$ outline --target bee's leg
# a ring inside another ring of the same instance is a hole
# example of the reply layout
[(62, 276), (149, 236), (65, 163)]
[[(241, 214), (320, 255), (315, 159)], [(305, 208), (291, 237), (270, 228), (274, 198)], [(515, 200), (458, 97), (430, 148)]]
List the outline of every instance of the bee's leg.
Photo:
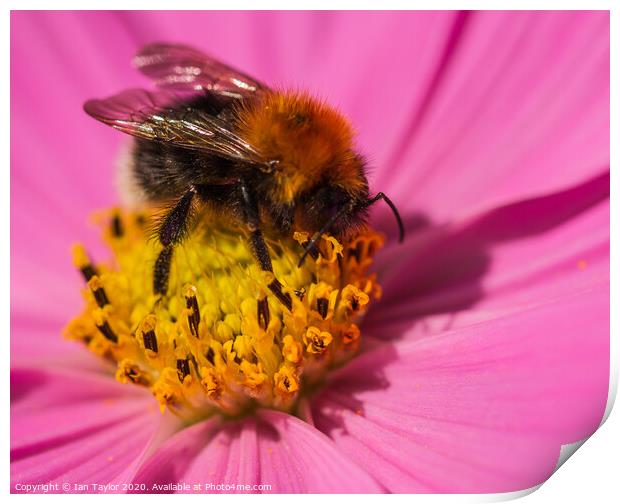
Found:
[(154, 269), (153, 288), (155, 294), (161, 295), (165, 295), (167, 291), (171, 260), (173, 255), (174, 247), (184, 237), (189, 225), (191, 211), (192, 201), (197, 191), (192, 186), (177, 202), (173, 208), (168, 212), (162, 220), (158, 230), (158, 238), (163, 247), (156, 261)]
[[(258, 205), (252, 193), (245, 182), (241, 181), (239, 184), (241, 195), (241, 201), (247, 227), (250, 232), (250, 242), (257, 260), (263, 271), (273, 272), (272, 264), (269, 253), (259, 226), (260, 223)], [(290, 294), (282, 292), (282, 285), (276, 277), (268, 286), (276, 298), (290, 310), (292, 309), (292, 300)]]

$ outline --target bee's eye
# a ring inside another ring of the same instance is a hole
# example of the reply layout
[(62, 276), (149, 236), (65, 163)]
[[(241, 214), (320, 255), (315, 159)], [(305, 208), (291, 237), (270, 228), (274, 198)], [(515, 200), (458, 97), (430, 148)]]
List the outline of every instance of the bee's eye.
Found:
[(348, 194), (343, 191), (339, 189), (332, 189), (324, 194), (323, 208), (324, 218), (330, 219), (336, 215), (342, 210), (344, 206), (348, 205), (350, 201)]
[(306, 207), (306, 211), (317, 221), (327, 221), (338, 214), (350, 201), (349, 195), (341, 189), (331, 186), (323, 185), (318, 188), (308, 193), (303, 200)]

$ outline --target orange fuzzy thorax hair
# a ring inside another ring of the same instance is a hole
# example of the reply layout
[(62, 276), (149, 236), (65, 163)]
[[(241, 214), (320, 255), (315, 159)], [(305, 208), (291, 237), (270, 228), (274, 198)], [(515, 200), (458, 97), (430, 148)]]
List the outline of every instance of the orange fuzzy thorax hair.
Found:
[(275, 175), (278, 191), (274, 196), (283, 203), (290, 203), (299, 195), (322, 181), (355, 190), (360, 183), (361, 169), (359, 160), (352, 149), (354, 132), (348, 121), (333, 108), (305, 93), (291, 92), (268, 92), (238, 110), (238, 126), (240, 135), (259, 152), (265, 160), (279, 160), (278, 168)]

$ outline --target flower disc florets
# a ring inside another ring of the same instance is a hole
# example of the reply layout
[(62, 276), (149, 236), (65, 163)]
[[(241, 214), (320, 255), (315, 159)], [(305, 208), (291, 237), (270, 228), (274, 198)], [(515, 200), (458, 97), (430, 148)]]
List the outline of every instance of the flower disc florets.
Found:
[[(104, 238), (112, 250), (114, 258), (110, 263), (93, 265), (81, 245), (74, 248), (74, 262), (88, 283), (84, 291), (85, 309), (65, 328), (66, 337), (84, 342), (90, 350), (117, 364), (116, 380), (149, 388), (162, 408), (188, 419), (202, 418), (216, 412), (236, 417), (260, 406), (293, 412), (301, 395), (321, 382), (329, 370), (341, 365), (355, 355), (360, 343), (360, 331), (356, 323), (371, 301), (381, 295), (374, 274), (367, 273), (375, 251), (384, 244), (382, 236), (370, 230), (343, 245), (325, 234), (319, 242), (319, 255), (313, 259), (309, 257), (301, 267), (297, 266), (308, 236), (297, 232), (293, 238), (269, 243), (274, 273), (262, 271), (255, 260), (245, 235), (237, 230), (219, 227), (206, 216), (201, 216), (196, 227), (174, 252), (166, 296), (153, 295), (153, 267), (161, 247), (152, 237), (147, 224), (149, 215), (114, 211), (103, 216)], [(292, 298), (292, 310), (288, 310), (268, 289), (275, 276)]]

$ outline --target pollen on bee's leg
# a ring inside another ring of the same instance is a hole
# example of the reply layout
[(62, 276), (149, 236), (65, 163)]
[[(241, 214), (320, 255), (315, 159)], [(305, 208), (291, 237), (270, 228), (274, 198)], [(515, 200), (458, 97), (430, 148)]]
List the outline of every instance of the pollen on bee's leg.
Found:
[[(302, 234), (269, 242), (273, 271), (265, 271), (245, 237), (214, 222), (198, 219), (196, 226), (174, 250), (152, 241), (149, 229), (136, 215), (116, 209), (97, 221), (103, 226), (104, 238), (114, 254), (113, 262), (93, 265), (82, 246), (73, 247), (73, 262), (88, 281), (83, 288), (85, 308), (64, 330), (66, 337), (84, 343), (90, 351), (116, 363), (115, 379), (129, 386), (137, 385), (150, 389), (162, 412), (167, 410), (190, 423), (219, 413), (228, 418), (249, 414), (258, 408), (270, 408), (296, 414), (298, 402), (326, 382), (326, 375), (355, 356), (361, 346), (362, 338), (358, 323), (370, 303), (381, 294), (375, 275), (367, 272), (373, 260), (369, 252), (379, 248), (383, 238), (370, 230), (344, 246), (330, 236), (322, 235), (315, 247), (321, 254), (299, 267), (300, 242), (308, 239)], [(115, 232), (115, 216), (119, 218), (122, 236)]]

